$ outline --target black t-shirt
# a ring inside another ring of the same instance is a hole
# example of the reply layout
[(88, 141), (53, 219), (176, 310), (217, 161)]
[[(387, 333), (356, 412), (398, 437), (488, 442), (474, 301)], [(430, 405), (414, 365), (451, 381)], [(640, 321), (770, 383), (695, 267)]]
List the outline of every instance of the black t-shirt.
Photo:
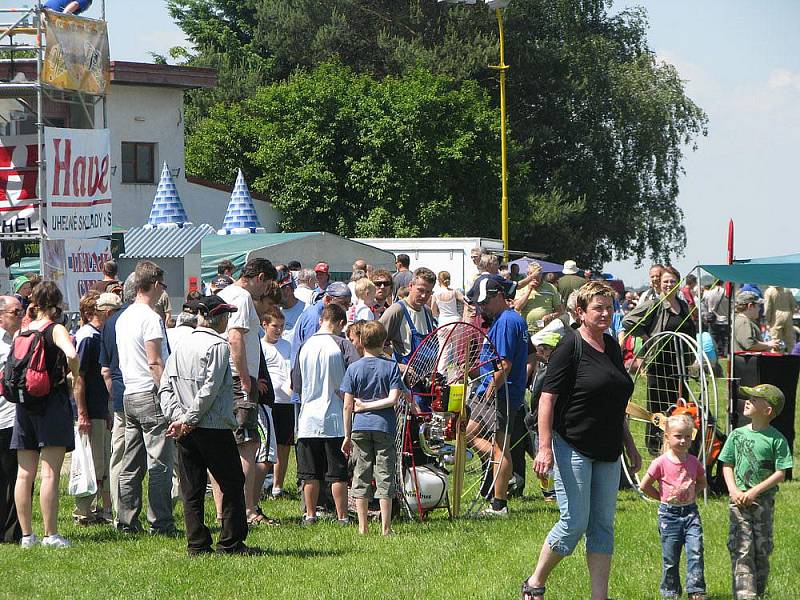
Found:
[(583, 339), (581, 346), (581, 357), (576, 370), (574, 365), (575, 337), (580, 332), (566, 335), (551, 355), (542, 391), (558, 395), (555, 409), (554, 430), (568, 443), (582, 454), (592, 459), (611, 462), (618, 459), (622, 451), (625, 408), (634, 388), (633, 382), (624, 368), (621, 349), (613, 337), (604, 334), (605, 352), (599, 352)]

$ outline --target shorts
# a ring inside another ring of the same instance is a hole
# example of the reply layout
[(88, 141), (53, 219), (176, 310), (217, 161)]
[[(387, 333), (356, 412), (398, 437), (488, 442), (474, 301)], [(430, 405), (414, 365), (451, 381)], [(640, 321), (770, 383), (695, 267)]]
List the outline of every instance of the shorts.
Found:
[(352, 483), (352, 497), (373, 499), (373, 479), (375, 483), (375, 490), (374, 497), (380, 499), (390, 499), (395, 496), (396, 464), (395, 435), (380, 431), (356, 431), (352, 433), (353, 451), (355, 458), (355, 466)]
[(275, 464), (277, 461), (277, 450), (275, 432), (271, 407), (264, 405), (260, 405), (258, 412), (259, 437), (261, 444), (256, 455), (256, 463), (270, 463)]
[(493, 396), (479, 398), (474, 396), (469, 400), (468, 404), (470, 411), (469, 419), (481, 424), (487, 430), (493, 434), (500, 433), (511, 435), (513, 422), (516, 415), (520, 408), (511, 407), (505, 402), (500, 402), (496, 404)]
[(289, 404), (277, 403), (272, 406), (272, 414), (274, 426), (276, 444), (289, 446), (294, 444), (294, 437), (296, 418), (296, 403)]
[(74, 443), (75, 439), (72, 409), (66, 393), (55, 389), (44, 402), (40, 410), (30, 411), (25, 404), (17, 404), (13, 432), (11, 440), (10, 449), (15, 450), (39, 450), (44, 447), (65, 447), (67, 452), (74, 450)]
[(296, 443), (297, 465), (297, 478), (303, 480), (310, 480), (325, 481), (330, 483), (348, 481), (348, 468), (347, 459), (342, 452), (341, 448), (344, 438), (299, 438)]
[(250, 377), (251, 387), (249, 396), (245, 395), (242, 389), (241, 380), (238, 376), (233, 376), (234, 413), (239, 426), (234, 431), (234, 436), (237, 444), (243, 444), (251, 441), (260, 439), (258, 428), (258, 400), (257, 381), (252, 377)]

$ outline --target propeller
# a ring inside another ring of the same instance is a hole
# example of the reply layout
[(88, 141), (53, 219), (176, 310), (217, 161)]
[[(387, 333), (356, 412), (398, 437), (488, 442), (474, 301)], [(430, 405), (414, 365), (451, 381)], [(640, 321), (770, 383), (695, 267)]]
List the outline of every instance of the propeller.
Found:
[(658, 412), (656, 413), (652, 413), (640, 406), (629, 401), (626, 408), (626, 413), (632, 417), (646, 421), (657, 427), (663, 431), (665, 427), (666, 416), (662, 413)]

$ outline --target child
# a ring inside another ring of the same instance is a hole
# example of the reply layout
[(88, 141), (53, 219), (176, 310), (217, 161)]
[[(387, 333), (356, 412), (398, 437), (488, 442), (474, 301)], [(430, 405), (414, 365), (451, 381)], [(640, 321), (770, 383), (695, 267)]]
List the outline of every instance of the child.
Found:
[(281, 311), (274, 307), (270, 307), (262, 314), (262, 326), (266, 332), (261, 341), (262, 349), (267, 365), (267, 369), (275, 391), (275, 402), (272, 408), (272, 414), (277, 452), (277, 460), (273, 468), (272, 498), (279, 498), (284, 495), (283, 486), (291, 447), (294, 443), (295, 417), (295, 405), (291, 399), (291, 371), (290, 364), (291, 344), (282, 338), (285, 322), (285, 318)]
[[(700, 516), (695, 500), (697, 494), (706, 487), (706, 479), (702, 463), (693, 455), (689, 454), (695, 424), (687, 414), (670, 416), (666, 421), (664, 437), (664, 453), (652, 462), (640, 485), (641, 491), (650, 497), (661, 502), (658, 512), (658, 522), (662, 548), (662, 576), (660, 591), (663, 598), (677, 598), (681, 597), (680, 568), (681, 547), (686, 546), (686, 591), (690, 600), (701, 600), (705, 598), (703, 534)], [(658, 489), (653, 485), (658, 482)]]
[(376, 287), (374, 283), (368, 278), (365, 277), (355, 282), (355, 294), (357, 301), (348, 311), (348, 323), (351, 324), (359, 320), (363, 320), (367, 321), (376, 319), (372, 310), (375, 303)]
[(740, 387), (740, 395), (745, 399), (744, 416), (751, 418), (750, 424), (734, 430), (728, 438), (719, 457), (723, 465), (723, 474), (730, 496), (730, 523), (728, 546), (732, 558), (733, 592), (735, 599), (751, 599), (764, 594), (769, 573), (769, 556), (773, 548), (772, 529), (775, 496), (778, 484), (785, 480), (785, 470), (792, 468), (792, 458), (787, 441), (783, 435), (770, 425), (771, 421), (781, 413), (785, 403), (784, 395), (775, 385), (761, 384), (754, 387)]
[(394, 361), (384, 358), (383, 347), (388, 334), (380, 321), (369, 321), (360, 326), (360, 341), (364, 349), (364, 357), (348, 368), (340, 388), (344, 394), (345, 404), (344, 412), (345, 438), (342, 444), (342, 451), (349, 456), (351, 450), (355, 450), (356, 463), (352, 483), (352, 494), (355, 499), (359, 524), (359, 533), (368, 534), (368, 504), (373, 494), (372, 483), (374, 478), (376, 489), (374, 496), (379, 500), (383, 535), (391, 535), (391, 520), (392, 500), (395, 494), (396, 461), (395, 450), (395, 407), (404, 388), (398, 367)]

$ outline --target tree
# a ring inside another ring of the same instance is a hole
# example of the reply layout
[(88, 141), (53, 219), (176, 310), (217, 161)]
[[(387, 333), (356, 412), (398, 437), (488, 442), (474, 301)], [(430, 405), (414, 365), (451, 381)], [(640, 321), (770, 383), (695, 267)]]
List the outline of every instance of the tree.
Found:
[[(509, 64), (510, 192), (512, 246), (547, 251), (557, 258), (572, 258), (597, 266), (613, 258), (664, 259), (679, 253), (685, 244), (683, 215), (676, 203), (684, 149), (706, 132), (706, 114), (685, 95), (679, 75), (673, 67), (657, 60), (647, 46), (645, 13), (638, 9), (610, 17), (606, 0), (530, 0), (513, 2), (506, 12), (507, 60)], [(486, 65), (496, 62), (498, 42), (493, 16), (479, 7), (451, 6), (431, 0), (330, 0), (324, 3), (313, 0), (169, 0), (173, 14), (198, 50), (190, 62), (219, 65), (225, 90), (197, 93), (190, 99), (198, 116), (208, 113), (213, 100), (227, 102), (249, 96), (266, 81), (282, 81), (297, 69), (307, 70), (324, 61), (335, 60), (374, 80), (401, 76), (420, 68), (464, 82), (475, 81), (496, 99), (497, 83)], [(436, 234), (451, 234), (448, 221), (442, 221)], [(492, 200), (499, 215), (499, 194)], [(382, 200), (402, 202), (400, 198), (386, 197)], [(186, 118), (191, 131), (194, 120)]]
[(326, 230), (345, 236), (397, 236), (472, 235), (477, 222), (483, 224), (485, 234), (499, 234), (495, 199), (498, 195), (497, 164), (498, 125), (488, 94), (473, 82), (455, 83), (452, 79), (419, 70), (402, 77), (386, 77), (379, 81), (337, 64), (325, 64), (309, 72), (298, 72), (285, 82), (262, 87), (253, 97), (232, 105), (217, 105), (197, 125), (187, 144), (187, 171), (218, 181), (229, 181), (240, 166), (254, 189), (267, 194), (283, 215), (281, 226), (287, 230)]

